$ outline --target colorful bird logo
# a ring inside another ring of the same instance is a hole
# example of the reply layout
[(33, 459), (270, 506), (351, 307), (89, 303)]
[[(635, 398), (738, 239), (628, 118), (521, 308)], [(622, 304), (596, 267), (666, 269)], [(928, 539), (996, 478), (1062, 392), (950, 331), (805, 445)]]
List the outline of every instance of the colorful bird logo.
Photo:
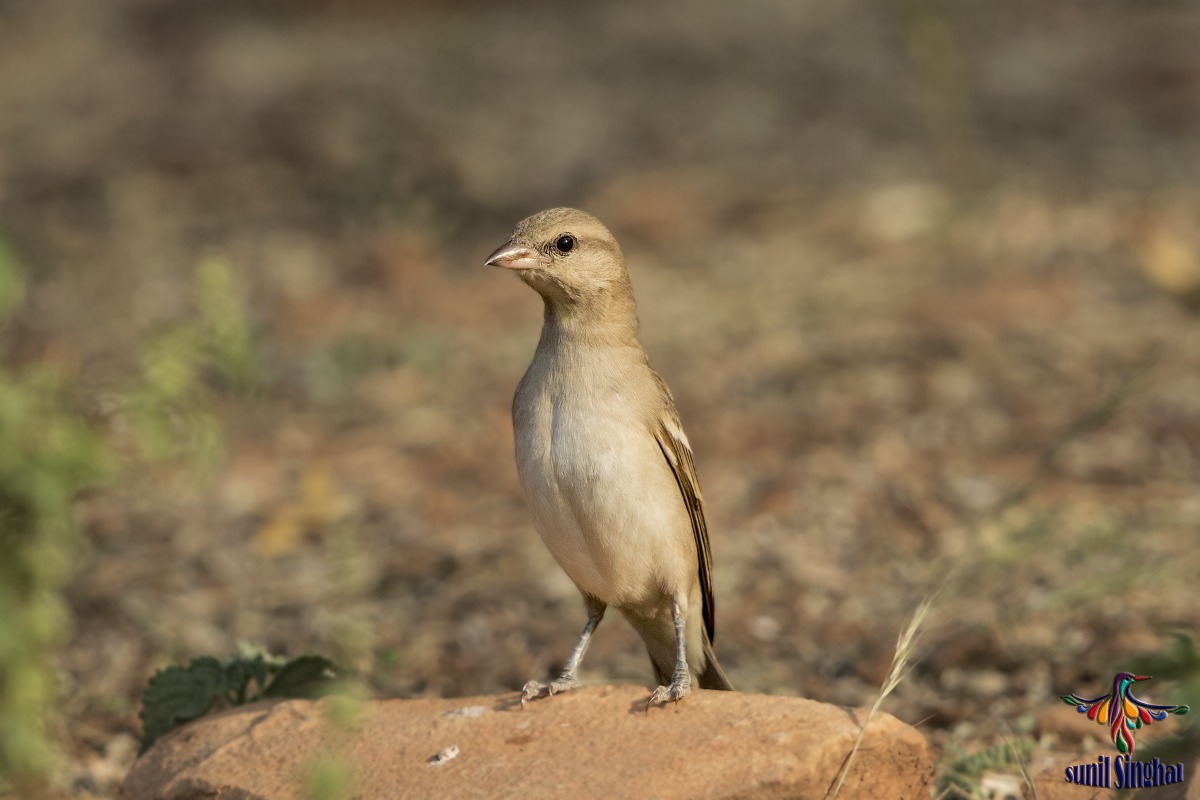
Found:
[(1074, 694), (1060, 696), (1065, 703), (1075, 706), (1078, 712), (1087, 714), (1087, 718), (1109, 727), (1112, 740), (1121, 754), (1132, 754), (1135, 746), (1133, 731), (1151, 723), (1155, 720), (1162, 721), (1170, 714), (1183, 715), (1191, 709), (1186, 705), (1158, 705), (1145, 702), (1133, 695), (1131, 688), (1135, 682), (1148, 680), (1151, 676), (1141, 676), (1122, 671), (1114, 678), (1112, 692), (1093, 699), (1086, 699)]

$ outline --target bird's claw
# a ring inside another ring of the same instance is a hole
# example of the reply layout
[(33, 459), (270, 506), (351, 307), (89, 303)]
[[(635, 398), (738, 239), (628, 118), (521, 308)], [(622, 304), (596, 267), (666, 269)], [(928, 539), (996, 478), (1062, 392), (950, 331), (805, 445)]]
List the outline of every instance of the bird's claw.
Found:
[(655, 705), (670, 702), (677, 702), (690, 693), (690, 674), (686, 671), (677, 671), (673, 676), (670, 686), (658, 686), (652, 693), (647, 701), (646, 712)]
[(579, 681), (572, 675), (563, 674), (557, 679), (547, 684), (532, 680), (526, 683), (522, 689), (520, 703), (523, 709), (527, 701), (538, 699), (580, 687)]

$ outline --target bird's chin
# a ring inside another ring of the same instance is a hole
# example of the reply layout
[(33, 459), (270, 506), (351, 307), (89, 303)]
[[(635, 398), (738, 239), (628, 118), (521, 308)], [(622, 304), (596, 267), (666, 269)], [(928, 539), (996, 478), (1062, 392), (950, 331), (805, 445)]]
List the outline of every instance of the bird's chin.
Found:
[(560, 283), (544, 269), (528, 269), (517, 273), (521, 280), (533, 289), (549, 303), (555, 307), (568, 301), (568, 294)]
[(546, 274), (545, 270), (531, 269), (529, 270), (521, 270), (517, 272), (517, 277), (521, 278), (521, 282), (525, 284), (543, 297), (552, 297), (557, 292), (553, 282)]
[(516, 270), (515, 273), (520, 279), (523, 282), (540, 293), (544, 294), (545, 290), (549, 287), (550, 283), (544, 271), (536, 268)]

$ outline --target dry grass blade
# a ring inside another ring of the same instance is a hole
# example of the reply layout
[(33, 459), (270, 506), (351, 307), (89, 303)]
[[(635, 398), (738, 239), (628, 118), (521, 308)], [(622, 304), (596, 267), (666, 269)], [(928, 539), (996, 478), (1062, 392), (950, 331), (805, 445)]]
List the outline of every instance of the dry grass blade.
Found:
[(940, 590), (940, 589), (920, 602), (908, 624), (898, 637), (896, 648), (888, 674), (860, 729), (859, 733), (845, 761), (837, 780), (826, 796), (834, 800), (838, 797), (841, 789), (853, 765), (854, 760), (865, 736), (866, 731), (872, 719), (884, 701), (896, 688), (907, 675), (916, 662), (914, 658), (918, 636)]
[(1013, 756), (1013, 760), (1020, 771), (1023, 782), (1028, 790), (1030, 800), (1039, 800), (1037, 787), (1030, 773), (1028, 757), (1016, 746), (1017, 737), (1015, 732), (1009, 724), (1010, 737), (1005, 740)]

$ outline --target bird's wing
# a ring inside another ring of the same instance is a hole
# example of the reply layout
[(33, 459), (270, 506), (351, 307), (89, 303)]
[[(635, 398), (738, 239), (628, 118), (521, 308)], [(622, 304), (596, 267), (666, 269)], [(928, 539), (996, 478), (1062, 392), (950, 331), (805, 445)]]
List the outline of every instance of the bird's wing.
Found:
[(715, 638), (715, 607), (711, 579), (712, 565), (709, 541), (698, 477), (696, 473), (692, 452), (668, 388), (660, 376), (651, 370), (665, 402), (653, 431), (659, 446), (674, 475), (688, 513), (697, 550), (704, 622), (710, 645)]
[(1191, 709), (1185, 705), (1168, 705), (1154, 704), (1143, 701), (1136, 697), (1131, 691), (1127, 691), (1126, 696), (1133, 704), (1141, 708), (1156, 711), (1166, 712), (1161, 716), (1156, 715), (1155, 718), (1160, 720), (1165, 719), (1165, 713), (1185, 714)]
[(1076, 694), (1064, 695), (1060, 697), (1064, 702), (1070, 705), (1076, 706), (1078, 713), (1087, 713), (1094, 708), (1098, 707), (1101, 702), (1108, 699), (1112, 694), (1109, 693), (1098, 697), (1090, 699), (1084, 698)]

